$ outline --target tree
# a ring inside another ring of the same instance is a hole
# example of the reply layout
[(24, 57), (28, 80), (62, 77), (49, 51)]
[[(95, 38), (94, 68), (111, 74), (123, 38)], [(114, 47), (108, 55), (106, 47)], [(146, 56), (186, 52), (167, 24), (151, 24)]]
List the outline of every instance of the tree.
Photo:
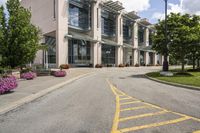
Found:
[[(31, 23), (31, 14), (29, 10), (22, 7), (20, 4), (19, 0), (8, 0), (6, 4), (7, 9), (9, 14), (6, 22), (1, 21), (1, 25), (5, 25), (5, 27), (3, 30), (4, 35), (3, 44), (1, 44), (3, 48), (3, 50), (2, 54), (3, 60), (2, 64), (5, 66), (9, 66), (13, 68), (18, 66), (22, 66), (33, 61), (38, 50), (40, 46), (39, 42), (40, 38), (40, 33), (39, 29), (32, 24)], [(5, 19), (5, 14), (3, 16)]]
[[(167, 45), (168, 51), (168, 56), (169, 54), (172, 56), (178, 61), (180, 61), (182, 65), (182, 71), (184, 71), (185, 61), (185, 60), (188, 55), (188, 53), (191, 53), (191, 47), (193, 46), (192, 44), (196, 43), (200, 37), (199, 38), (199, 34), (197, 34), (199, 23), (199, 17), (194, 15), (192, 16), (188, 14), (181, 15), (180, 13), (176, 14), (174, 13), (170, 13), (172, 14), (168, 15), (167, 23), (168, 31), (167, 36), (168, 47)], [(155, 50), (159, 53), (162, 54), (164, 54), (165, 46), (165, 35), (164, 37), (165, 32), (164, 25), (164, 21), (159, 21), (159, 22), (155, 27), (157, 32), (158, 33), (154, 35), (153, 39), (154, 43), (153, 48)]]

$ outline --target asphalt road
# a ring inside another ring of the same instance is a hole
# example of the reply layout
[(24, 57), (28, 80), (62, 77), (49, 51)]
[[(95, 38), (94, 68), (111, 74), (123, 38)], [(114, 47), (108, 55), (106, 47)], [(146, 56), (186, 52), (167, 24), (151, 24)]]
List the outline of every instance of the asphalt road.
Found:
[(191, 90), (162, 84), (147, 79), (142, 76), (144, 73), (157, 70), (157, 68), (107, 68), (103, 69), (98, 69), (95, 74), (82, 78), (65, 86), (62, 88), (43, 97), (21, 107), (0, 117), (0, 133), (120, 133), (124, 132), (151, 133), (193, 133), (200, 130), (200, 91)]

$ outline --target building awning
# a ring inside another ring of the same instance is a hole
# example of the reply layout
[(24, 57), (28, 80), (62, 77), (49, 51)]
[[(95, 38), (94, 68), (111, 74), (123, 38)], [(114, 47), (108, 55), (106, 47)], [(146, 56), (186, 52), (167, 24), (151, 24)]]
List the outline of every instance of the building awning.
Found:
[(138, 49), (138, 50), (148, 52), (154, 52), (156, 51), (152, 50), (152, 46), (150, 45), (148, 46), (140, 46)]
[(110, 0), (105, 2), (104, 1), (103, 6), (111, 10), (113, 10), (117, 12), (118, 12), (124, 9), (125, 8), (121, 5), (123, 4), (118, 1), (112, 2), (114, 1)]
[(142, 19), (138, 22), (146, 26), (153, 25), (145, 18), (143, 19)]
[(126, 43), (123, 43), (123, 45), (126, 49), (127, 48), (135, 49), (134, 46), (131, 45)]
[(133, 12), (124, 12), (123, 16), (133, 21), (135, 21), (135, 20), (140, 18), (140, 16), (138, 16), (136, 12), (132, 11)]
[(116, 44), (118, 43), (107, 39), (102, 39), (102, 42), (100, 43), (105, 44), (115, 46), (122, 46), (118, 44)]
[(66, 36), (66, 37), (76, 39), (88, 41), (96, 42), (96, 40), (95, 40), (90, 36), (89, 35), (77, 32), (75, 32), (69, 31), (69, 32)]

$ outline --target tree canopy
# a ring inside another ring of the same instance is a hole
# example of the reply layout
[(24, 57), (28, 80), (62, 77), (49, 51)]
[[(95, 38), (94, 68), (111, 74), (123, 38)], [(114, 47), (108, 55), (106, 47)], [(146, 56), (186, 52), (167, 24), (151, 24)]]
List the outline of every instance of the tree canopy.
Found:
[(6, 4), (7, 10), (8, 12), (8, 16), (5, 15), (3, 6), (1, 6), (0, 11), (0, 54), (2, 57), (1, 65), (5, 66), (9, 66), (13, 68), (15, 67), (24, 65), (33, 61), (35, 57), (37, 51), (40, 46), (39, 42), (40, 38), (40, 30), (35, 26), (31, 23), (31, 14), (29, 10), (21, 6), (19, 0), (8, 0)]
[[(192, 50), (196, 50), (195, 51), (195, 58), (199, 52), (200, 34), (200, 17), (195, 15), (183, 14), (183, 15), (179, 13), (178, 14), (172, 13), (167, 17), (167, 43), (167, 47), (168, 55), (172, 55), (170, 56), (176, 59), (174, 60), (180, 61), (182, 64), (182, 69), (184, 72), (185, 59), (187, 59), (189, 54), (194, 53)], [(163, 20), (158, 22), (160, 23), (155, 25), (156, 33), (153, 37), (154, 44), (152, 48), (161, 54), (164, 54), (166, 46), (165, 39), (165, 21)]]

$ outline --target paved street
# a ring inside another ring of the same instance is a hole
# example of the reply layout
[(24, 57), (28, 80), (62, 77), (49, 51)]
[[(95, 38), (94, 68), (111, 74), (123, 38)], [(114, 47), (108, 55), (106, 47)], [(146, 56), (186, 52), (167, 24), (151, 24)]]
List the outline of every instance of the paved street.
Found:
[(145, 78), (143, 74), (147, 72), (158, 70), (156, 67), (142, 67), (140, 68), (112, 68), (94, 69), (95, 73), (75, 81), (67, 85), (62, 88), (17, 109), (4, 115), (0, 116), (0, 133), (122, 133), (126, 132), (147, 133), (198, 133), (200, 129), (200, 91), (191, 90), (167, 85), (155, 82)]

